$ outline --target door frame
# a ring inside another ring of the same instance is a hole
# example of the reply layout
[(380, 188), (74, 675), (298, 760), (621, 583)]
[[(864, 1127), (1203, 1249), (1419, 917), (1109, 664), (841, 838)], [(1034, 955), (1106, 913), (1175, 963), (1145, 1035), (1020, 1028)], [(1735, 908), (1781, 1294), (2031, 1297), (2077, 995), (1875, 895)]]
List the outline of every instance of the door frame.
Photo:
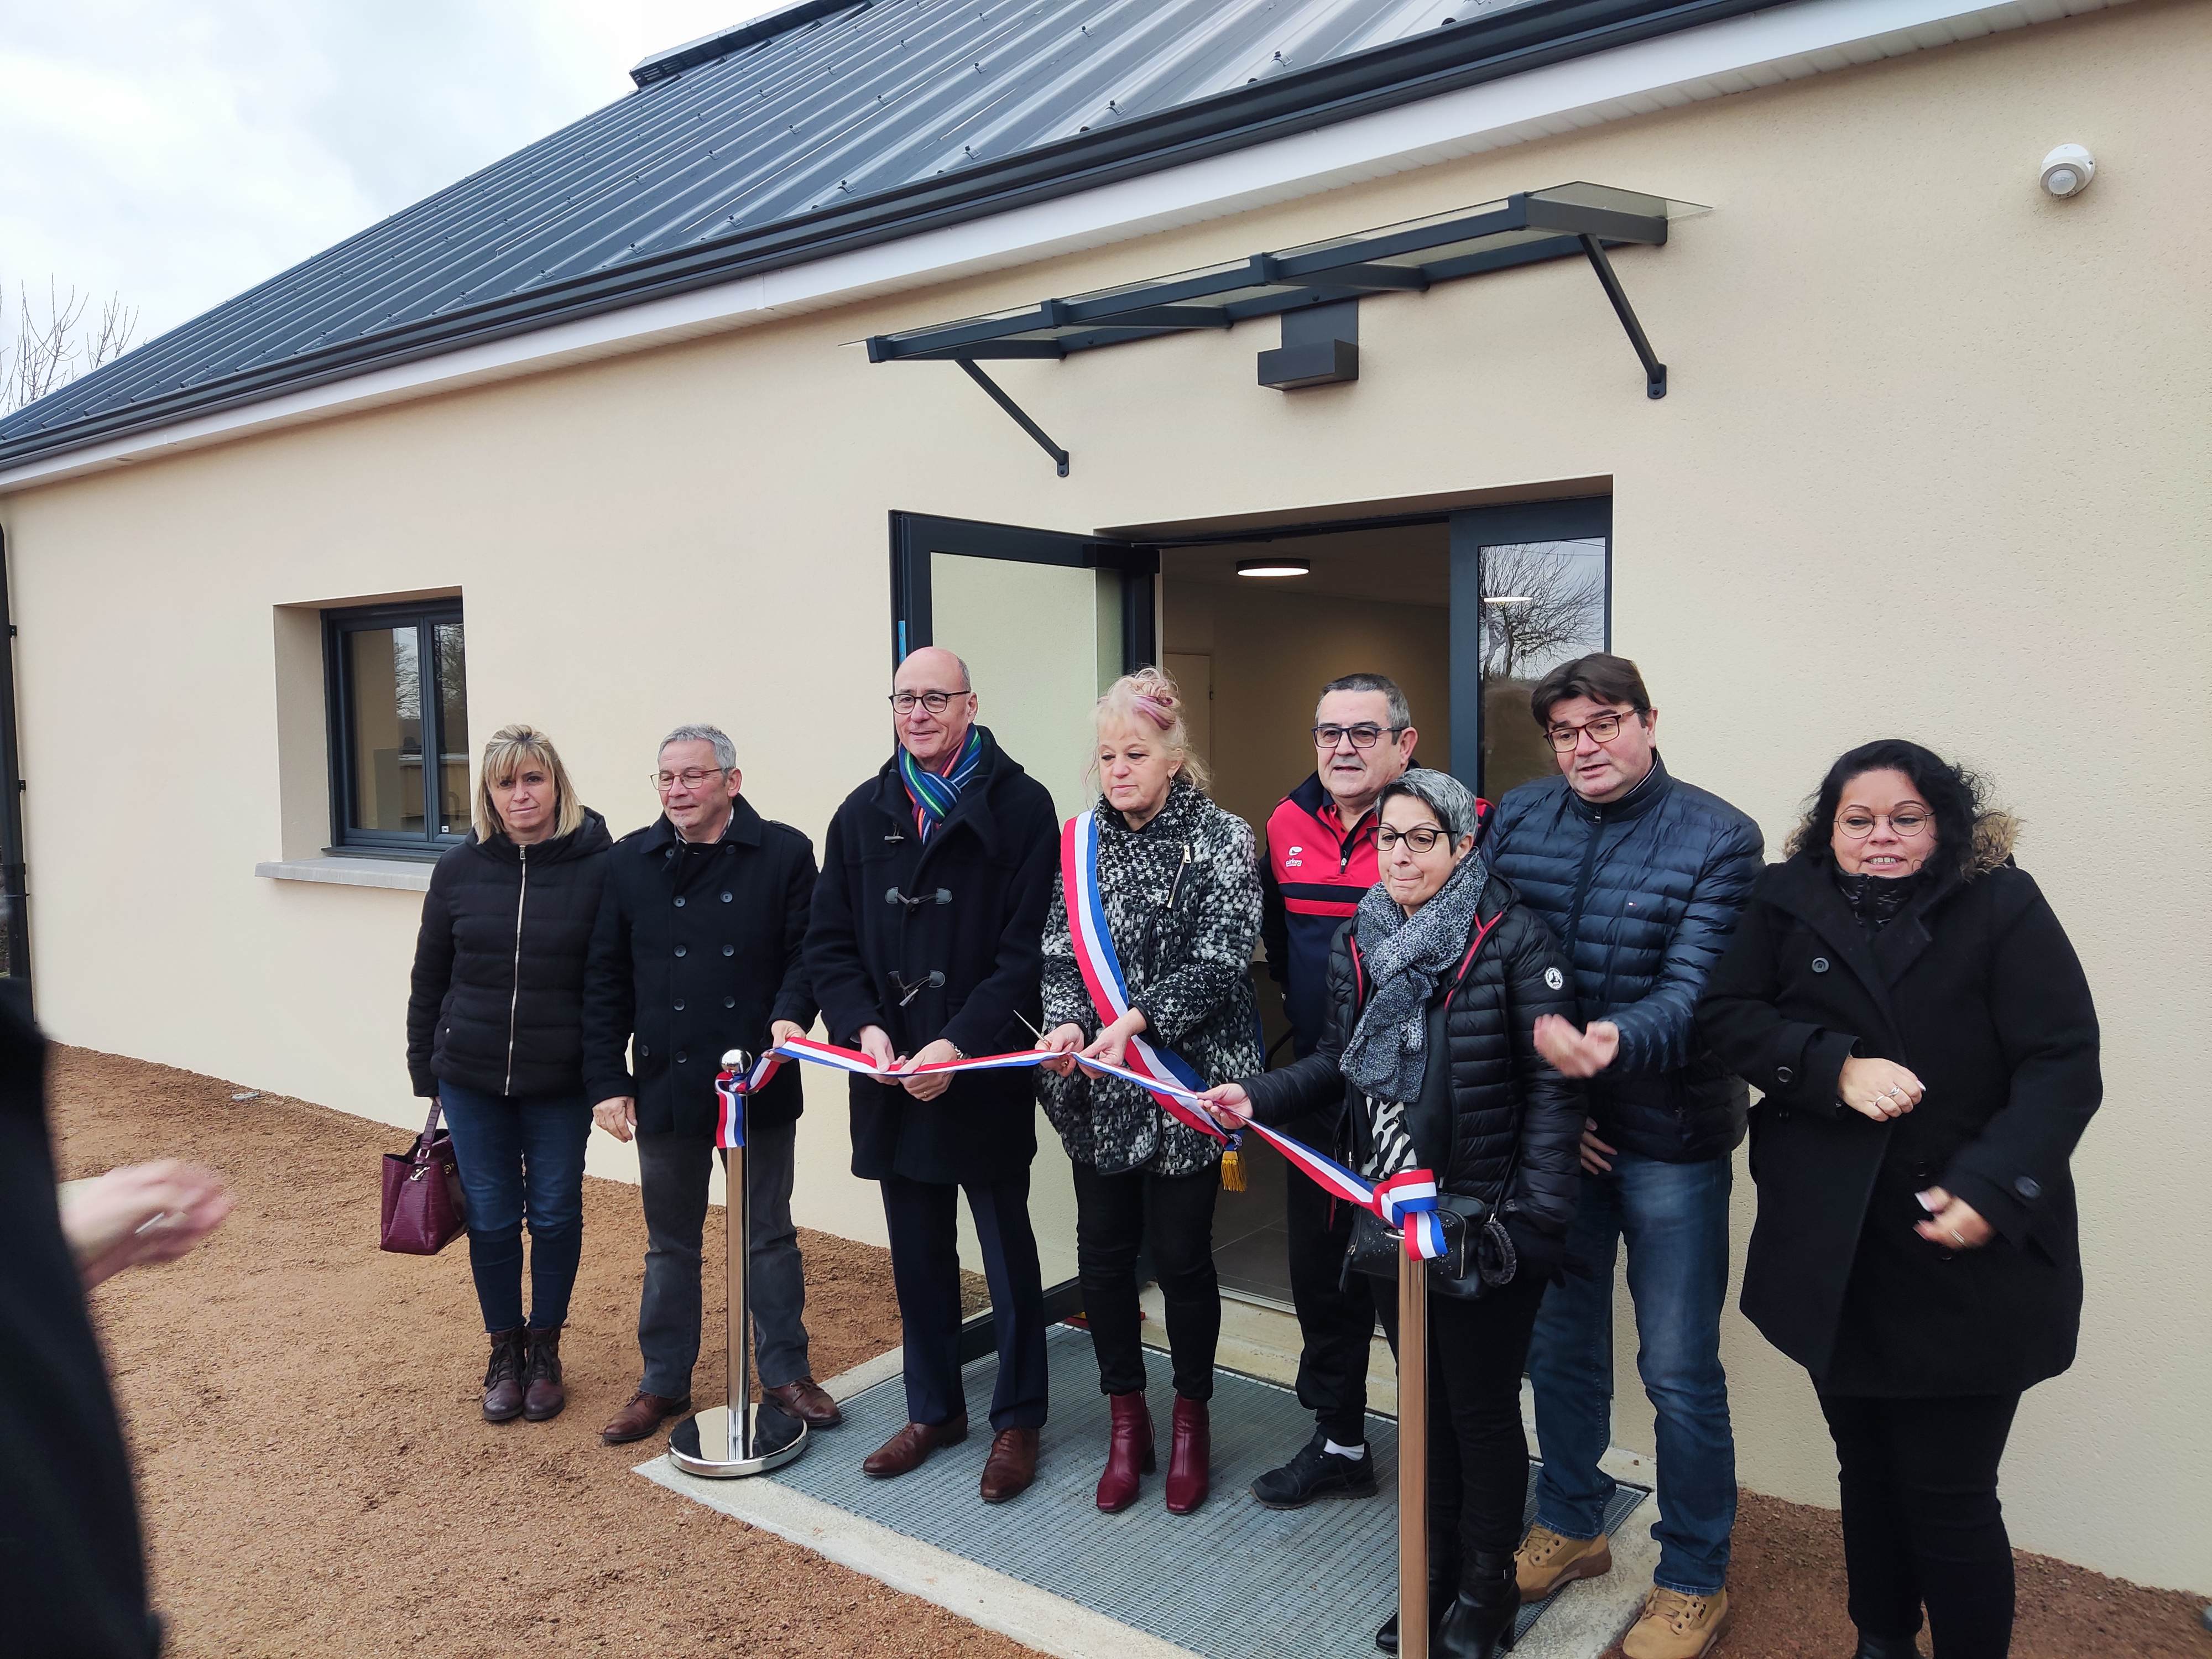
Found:
[(1115, 570), (1121, 574), (1122, 673), (1158, 663), (1158, 550), (1152, 545), (1114, 538), (893, 510), (890, 516), (893, 669), (912, 651), (934, 643), (930, 555), (938, 552), (1072, 568)]

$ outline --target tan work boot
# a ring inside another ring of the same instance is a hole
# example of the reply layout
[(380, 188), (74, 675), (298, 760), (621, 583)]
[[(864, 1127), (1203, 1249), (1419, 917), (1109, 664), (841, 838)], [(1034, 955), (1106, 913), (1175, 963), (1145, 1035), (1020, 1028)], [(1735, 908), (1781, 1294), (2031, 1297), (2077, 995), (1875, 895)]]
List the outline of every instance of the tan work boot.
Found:
[(1716, 1590), (1711, 1597), (1693, 1596), (1655, 1585), (1645, 1601), (1643, 1612), (1623, 1641), (1622, 1650), (1627, 1659), (1700, 1659), (1717, 1643), (1730, 1621), (1725, 1589)]
[(1573, 1580), (1602, 1576), (1613, 1566), (1608, 1539), (1602, 1534), (1590, 1540), (1569, 1539), (1538, 1523), (1530, 1527), (1515, 1556), (1516, 1574), (1521, 1596), (1524, 1602), (1541, 1601)]

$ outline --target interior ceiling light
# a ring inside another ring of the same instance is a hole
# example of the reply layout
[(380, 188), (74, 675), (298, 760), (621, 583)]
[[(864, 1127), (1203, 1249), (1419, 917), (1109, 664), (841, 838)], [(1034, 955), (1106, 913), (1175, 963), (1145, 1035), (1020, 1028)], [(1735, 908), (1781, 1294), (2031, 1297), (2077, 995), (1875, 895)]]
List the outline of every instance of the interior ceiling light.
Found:
[(1492, 605), (1518, 605), (1534, 603), (1533, 596), (1491, 596), (1484, 598), (1483, 604)]
[(1310, 574), (1310, 566), (1307, 560), (1275, 556), (1239, 560), (1236, 565), (1237, 574), (1243, 577), (1295, 577)]

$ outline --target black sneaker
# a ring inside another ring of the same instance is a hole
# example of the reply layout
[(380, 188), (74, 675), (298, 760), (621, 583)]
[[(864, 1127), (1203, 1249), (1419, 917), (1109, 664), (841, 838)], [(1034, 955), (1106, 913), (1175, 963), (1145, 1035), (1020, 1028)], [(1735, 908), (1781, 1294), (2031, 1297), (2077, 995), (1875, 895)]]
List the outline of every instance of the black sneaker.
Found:
[(1262, 1474), (1250, 1485), (1253, 1496), (1264, 1507), (1279, 1510), (1297, 1510), (1319, 1498), (1355, 1498), (1373, 1497), (1376, 1491), (1371, 1453), (1355, 1460), (1327, 1451), (1325, 1435), (1318, 1430), (1310, 1442), (1285, 1466)]

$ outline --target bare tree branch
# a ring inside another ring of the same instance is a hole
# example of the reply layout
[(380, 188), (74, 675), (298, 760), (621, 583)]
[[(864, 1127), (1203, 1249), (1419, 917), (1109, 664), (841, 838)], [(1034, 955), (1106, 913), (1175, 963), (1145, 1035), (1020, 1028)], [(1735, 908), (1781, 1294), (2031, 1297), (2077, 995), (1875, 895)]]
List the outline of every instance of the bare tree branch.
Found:
[(27, 285), (18, 283), (11, 307), (4, 284), (0, 283), (0, 415), (24, 407), (127, 351), (137, 328), (139, 312), (112, 294), (103, 301), (96, 319), (87, 320), (92, 297), (72, 288), (64, 294), (51, 276), (43, 313), (34, 310)]
[(1562, 557), (1552, 544), (1492, 545), (1482, 550), (1480, 565), (1482, 612), (1483, 670), (1486, 678), (1503, 680), (1533, 678), (1569, 652), (1588, 649), (1602, 638), (1603, 572), (1589, 559)]

